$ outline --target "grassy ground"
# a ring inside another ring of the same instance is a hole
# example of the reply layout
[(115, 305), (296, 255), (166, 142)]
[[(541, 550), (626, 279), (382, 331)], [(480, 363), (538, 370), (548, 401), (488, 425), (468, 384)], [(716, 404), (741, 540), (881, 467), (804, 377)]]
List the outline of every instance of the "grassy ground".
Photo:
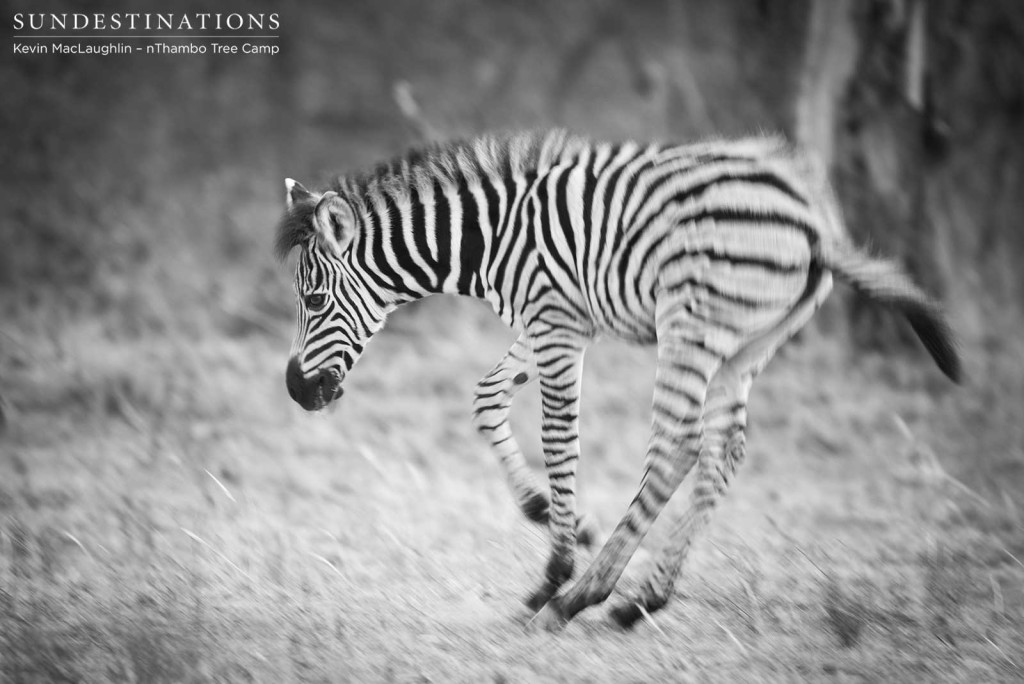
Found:
[[(0, 153), (15, 162), (0, 167), (0, 628), (0, 682), (116, 681), (1019, 681), (1024, 671), (1024, 440), (1021, 324), (978, 294), (976, 272), (955, 293), (959, 322), (969, 313), (968, 385), (954, 390), (920, 354), (886, 358), (847, 351), (838, 308), (822, 312), (832, 336), (812, 331), (782, 353), (753, 390), (748, 462), (710, 532), (697, 546), (671, 608), (626, 634), (612, 628), (600, 608), (584, 612), (562, 635), (528, 634), (521, 600), (536, 583), (547, 552), (546, 533), (521, 519), (487, 450), (468, 422), (473, 384), (503, 353), (513, 337), (479, 302), (441, 298), (399, 311), (350, 376), (342, 405), (325, 415), (306, 415), (288, 399), (282, 379), (293, 319), (290, 274), (268, 255), (286, 174), (306, 181), (394, 154), (412, 139), (390, 95), (395, 80), (408, 79), (432, 122), (447, 132), (567, 122), (592, 135), (651, 138), (778, 127), (787, 89), (776, 79), (793, 44), (784, 17), (771, 26), (730, 3), (698, 2), (666, 32), (661, 11), (630, 13), (625, 40), (611, 29), (586, 51), (590, 3), (416, 3), (310, 3), (301, 18), (286, 14), (282, 60), (22, 60), (1, 64)], [(584, 392), (582, 504), (608, 530), (616, 523), (638, 484), (648, 427), (654, 353), (605, 342), (588, 354)], [(538, 463), (538, 397), (526, 390), (513, 416), (529, 456)], [(683, 80), (682, 102), (664, 90), (666, 73)], [(578, 65), (556, 78), (559, 61)]]
[[(0, 654), (4, 681), (364, 681), (743, 681), (842, 680), (1013, 681), (1024, 663), (1024, 544), (1019, 516), (1019, 469), (977, 493), (962, 481), (972, 466), (942, 423), (969, 407), (978, 390), (951, 391), (932, 370), (901, 359), (854, 358), (816, 335), (785, 351), (754, 392), (749, 462), (708, 537), (698, 544), (675, 603), (629, 634), (614, 629), (598, 608), (584, 613), (562, 635), (527, 634), (521, 598), (533, 587), (546, 555), (545, 535), (518, 517), (492, 460), (466, 420), (472, 386), (511, 340), (485, 308), (468, 301), (435, 300), (399, 314), (362, 361), (339, 408), (325, 415), (304, 415), (285, 395), (281, 371), (291, 329), (282, 322), (263, 332), (235, 323), (197, 338), (149, 335), (111, 341), (96, 320), (55, 331), (41, 344), (6, 336), (4, 362), (10, 396), (0, 469)], [(583, 503), (608, 530), (632, 496), (643, 456), (653, 365), (650, 351), (606, 343), (588, 356), (584, 417)], [(537, 398), (530, 394), (515, 415), (531, 454), (536, 457)]]

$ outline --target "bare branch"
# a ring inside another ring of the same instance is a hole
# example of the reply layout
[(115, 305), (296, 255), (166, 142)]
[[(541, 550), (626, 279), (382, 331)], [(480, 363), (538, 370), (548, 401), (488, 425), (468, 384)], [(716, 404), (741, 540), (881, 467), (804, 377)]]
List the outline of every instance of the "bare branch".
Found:
[(400, 111), (419, 137), (426, 142), (436, 142), (444, 137), (436, 126), (431, 123), (424, 115), (420, 106), (414, 96), (412, 86), (408, 81), (400, 80), (394, 83), (392, 91), (393, 98)]

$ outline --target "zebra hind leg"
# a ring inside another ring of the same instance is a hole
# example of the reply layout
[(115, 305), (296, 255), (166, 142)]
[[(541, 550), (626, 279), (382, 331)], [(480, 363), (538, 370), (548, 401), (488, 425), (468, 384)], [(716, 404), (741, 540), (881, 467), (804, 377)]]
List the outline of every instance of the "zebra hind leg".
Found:
[[(527, 519), (547, 526), (549, 518), (550, 498), (546, 488), (528, 465), (512, 432), (509, 417), (513, 398), (518, 391), (538, 378), (538, 370), (532, 359), (532, 353), (525, 339), (520, 337), (489, 373), (477, 383), (473, 405), (473, 422), (478, 432), (488, 440), (504, 471), (515, 502)], [(596, 544), (601, 536), (595, 523), (589, 516), (581, 515), (576, 520), (577, 543), (588, 548)]]
[(702, 453), (701, 465), (688, 510), (678, 521), (671, 532), (668, 544), (660, 553), (641, 586), (640, 595), (634, 600), (618, 605), (612, 612), (612, 618), (621, 625), (629, 627), (645, 613), (660, 609), (668, 600), (681, 567), (695, 535), (706, 526), (716, 506), (745, 457), (746, 406), (752, 382), (781, 346), (807, 322), (831, 290), (831, 276), (819, 270), (812, 270), (804, 293), (784, 317), (768, 330), (748, 342), (724, 364), (712, 382), (704, 415), (709, 439), (706, 455)]
[(610, 611), (611, 618), (623, 628), (629, 628), (639, 619), (664, 607), (671, 597), (678, 576), (694, 540), (707, 526), (719, 501), (724, 497), (728, 487), (745, 458), (745, 433), (747, 400), (752, 379), (750, 375), (734, 378), (731, 382), (719, 380), (724, 374), (720, 372), (710, 389), (705, 412), (705, 446), (699, 461), (696, 481), (692, 490), (688, 506), (678, 520), (674, 521), (667, 544), (659, 551), (641, 583), (638, 595), (617, 604)]

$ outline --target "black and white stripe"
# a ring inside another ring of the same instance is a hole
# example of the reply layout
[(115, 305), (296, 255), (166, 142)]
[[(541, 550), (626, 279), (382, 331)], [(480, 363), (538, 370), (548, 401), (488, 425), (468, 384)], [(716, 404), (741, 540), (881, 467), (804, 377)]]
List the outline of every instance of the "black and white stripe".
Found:
[[(651, 569), (636, 600), (617, 607), (612, 614), (625, 625), (666, 602), (693, 535), (705, 524), (744, 456), (746, 405), (752, 380), (782, 344), (804, 325), (830, 291), (834, 274), (870, 297), (904, 311), (942, 370), (955, 380), (959, 371), (955, 344), (938, 308), (891, 263), (869, 258), (848, 242), (826, 183), (807, 161), (778, 138), (706, 142), (688, 146), (594, 143), (557, 132), (482, 138), (411, 154), (362, 176), (341, 179), (323, 195), (289, 182), (289, 209), (277, 237), (280, 255), (301, 248), (295, 281), (299, 302), (298, 334), (292, 352), (297, 384), (331, 368), (342, 379), (393, 306), (437, 292), (484, 298), (520, 336), (502, 360), (478, 383), (473, 411), (476, 428), (489, 439), (507, 475), (516, 500), (528, 517), (548, 522), (554, 543), (543, 581), (528, 603), (542, 612), (534, 623), (553, 628), (609, 595), (627, 561), (683, 478), (699, 460), (691, 507)], [(572, 573), (579, 526), (575, 497), (581, 369), (586, 348), (599, 333), (659, 346), (653, 425), (642, 482), (624, 517), (587, 571), (569, 590), (554, 598)], [(535, 379), (540, 381), (543, 411), (542, 432), (548, 483), (542, 487), (528, 469), (507, 421), (513, 394)], [(327, 294), (322, 310), (311, 309), (308, 296)], [(313, 408), (331, 400), (321, 392)]]

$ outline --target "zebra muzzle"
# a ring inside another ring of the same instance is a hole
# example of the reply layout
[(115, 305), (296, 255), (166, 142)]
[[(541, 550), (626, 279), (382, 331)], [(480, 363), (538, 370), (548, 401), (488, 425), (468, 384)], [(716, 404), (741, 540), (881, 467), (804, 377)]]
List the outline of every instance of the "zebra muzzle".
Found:
[(307, 411), (315, 411), (323, 408), (343, 394), (342, 381), (342, 375), (339, 370), (332, 368), (318, 370), (308, 375), (303, 374), (297, 359), (293, 357), (289, 362), (286, 372), (286, 384), (290, 397)]

